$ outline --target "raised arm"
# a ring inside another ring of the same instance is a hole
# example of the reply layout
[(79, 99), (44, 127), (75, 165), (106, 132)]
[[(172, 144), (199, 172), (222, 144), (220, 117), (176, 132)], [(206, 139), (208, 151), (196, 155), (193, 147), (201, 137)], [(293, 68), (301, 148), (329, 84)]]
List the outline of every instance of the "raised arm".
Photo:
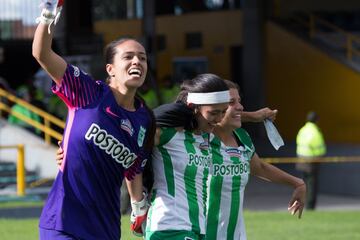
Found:
[(245, 111), (241, 113), (241, 121), (244, 122), (261, 122), (266, 119), (271, 119), (269, 120), (274, 121), (276, 117), (278, 110), (273, 110), (269, 108), (265, 107), (267, 108), (263, 108), (256, 111), (251, 112), (247, 112)]
[(251, 160), (250, 163), (251, 170), (251, 174), (258, 177), (271, 182), (278, 183), (290, 186), (294, 189), (291, 199), (290, 199), (288, 208), (291, 213), (294, 214), (298, 212), (298, 217), (301, 218), (302, 213), (306, 196), (306, 186), (303, 180), (291, 175), (272, 165), (263, 161), (262, 162), (256, 153)]
[(40, 22), (35, 32), (33, 42), (32, 49), (32, 53), (34, 57), (39, 63), (41, 66), (57, 84), (60, 84), (63, 76), (65, 72), (67, 64), (64, 59), (57, 54), (52, 50), (52, 46), (54, 22), (57, 15), (52, 13), (57, 11), (59, 2), (57, 0), (49, 1), (43, 1), (43, 9), (40, 17), (38, 18)]

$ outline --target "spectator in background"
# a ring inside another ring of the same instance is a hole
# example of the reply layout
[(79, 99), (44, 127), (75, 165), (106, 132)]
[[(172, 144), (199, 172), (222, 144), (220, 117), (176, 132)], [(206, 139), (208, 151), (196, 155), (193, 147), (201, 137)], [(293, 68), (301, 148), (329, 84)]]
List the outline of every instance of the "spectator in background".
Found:
[(67, 116), (67, 107), (63, 101), (56, 95), (51, 95), (49, 98), (48, 107), (48, 111), (52, 114), (61, 119), (65, 121)]
[(138, 95), (143, 98), (146, 103), (148, 107), (152, 109), (158, 106), (159, 104), (158, 98), (154, 89), (152, 89), (150, 83), (149, 79), (146, 79), (144, 83), (138, 90)]
[(175, 83), (173, 79), (172, 79), (170, 75), (166, 75), (163, 79), (161, 83), (160, 94), (162, 99), (162, 103), (169, 103), (174, 102), (176, 98), (180, 91), (180, 87), (179, 84)]
[(318, 177), (319, 165), (316, 163), (312, 163), (311, 161), (326, 154), (326, 147), (322, 133), (317, 125), (319, 118), (315, 112), (312, 111), (307, 114), (307, 121), (305, 125), (299, 130), (296, 140), (297, 148), (297, 156), (310, 161), (307, 163), (296, 163), (296, 169), (302, 172), (304, 180), (307, 186), (308, 192), (306, 202), (306, 209), (314, 210), (316, 206), (317, 196), (318, 181)]
[[(11, 113), (8, 118), (8, 122), (12, 124), (15, 124), (24, 128), (39, 135), (42, 134), (40, 130), (36, 128), (15, 116), (14, 112), (23, 115), (23, 116), (40, 123), (41, 123), (41, 117), (26, 107), (18, 103), (17, 103), (11, 107)], [(32, 98), (32, 96), (28, 87), (26, 86), (21, 86), (17, 89), (16, 93), (18, 97), (31, 104)]]

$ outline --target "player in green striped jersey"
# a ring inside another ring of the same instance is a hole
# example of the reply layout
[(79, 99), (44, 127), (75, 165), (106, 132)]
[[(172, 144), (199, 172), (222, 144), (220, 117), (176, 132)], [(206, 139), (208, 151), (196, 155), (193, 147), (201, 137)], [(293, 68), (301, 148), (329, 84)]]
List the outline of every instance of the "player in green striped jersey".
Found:
[(303, 209), (306, 190), (303, 180), (290, 175), (270, 164), (261, 161), (256, 152), (250, 137), (244, 129), (241, 129), (241, 116), (243, 111), (237, 85), (231, 81), (225, 80), (230, 90), (230, 103), (225, 115), (221, 122), (217, 125), (213, 132), (216, 136), (211, 139), (211, 143), (213, 162), (210, 171), (211, 177), (209, 187), (209, 194), (207, 224), (206, 240), (218, 240), (223, 239), (232, 240), (236, 239), (245, 240), (246, 236), (243, 214), (244, 191), (250, 174), (273, 182), (285, 184), (294, 187), (294, 191), (289, 203), (288, 209), (293, 214), (297, 213), (300, 219)]
[(209, 144), (209, 134), (223, 117), (228, 106), (229, 98), (228, 87), (222, 79), (212, 74), (201, 74), (193, 79), (186, 81), (182, 84), (178, 99), (185, 103), (193, 109), (194, 122), (188, 127), (171, 127), (158, 129), (156, 139), (156, 147), (153, 151), (152, 160), (154, 179), (151, 201), (151, 205), (148, 216), (145, 238), (149, 240), (161, 240), (165, 239), (180, 240), (196, 240), (205, 238), (206, 221), (207, 182), (211, 160), (211, 154)]

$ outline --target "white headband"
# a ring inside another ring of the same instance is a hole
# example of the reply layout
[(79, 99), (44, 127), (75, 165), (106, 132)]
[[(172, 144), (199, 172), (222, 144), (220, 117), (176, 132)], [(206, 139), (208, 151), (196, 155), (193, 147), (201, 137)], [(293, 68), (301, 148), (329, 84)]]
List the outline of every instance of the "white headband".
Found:
[(212, 104), (227, 103), (230, 101), (230, 97), (229, 92), (228, 90), (224, 91), (217, 92), (199, 93), (188, 93), (187, 102), (187, 103), (200, 104)]

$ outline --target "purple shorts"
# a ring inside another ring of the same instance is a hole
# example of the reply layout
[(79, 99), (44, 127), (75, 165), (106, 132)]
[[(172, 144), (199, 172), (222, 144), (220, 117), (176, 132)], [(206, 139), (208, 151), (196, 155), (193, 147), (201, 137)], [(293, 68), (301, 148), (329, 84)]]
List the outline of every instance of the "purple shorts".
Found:
[(69, 234), (68, 234), (64, 232), (51, 229), (49, 229), (39, 228), (39, 239), (42, 240), (54, 240), (52, 239), (59, 240), (74, 240), (79, 239)]

